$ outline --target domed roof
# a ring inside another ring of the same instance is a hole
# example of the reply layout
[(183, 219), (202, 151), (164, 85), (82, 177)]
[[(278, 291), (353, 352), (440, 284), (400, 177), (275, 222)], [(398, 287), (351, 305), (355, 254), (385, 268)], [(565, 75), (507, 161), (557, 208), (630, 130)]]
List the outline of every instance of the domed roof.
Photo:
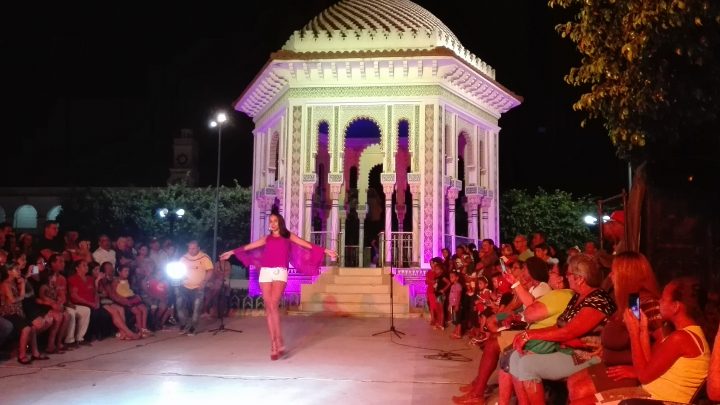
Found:
[(289, 52), (295, 55), (342, 54), (352, 53), (359, 54), (394, 52), (398, 57), (407, 52), (441, 52), (445, 48), (491, 78), (495, 77), (494, 70), (474, 54), (464, 47), (452, 31), (429, 11), (408, 0), (342, 0), (320, 13), (304, 26), (302, 30), (295, 31), (279, 52)]
[(421, 34), (431, 35), (433, 31), (439, 31), (459, 43), (457, 38), (446, 25), (431, 13), (422, 7), (408, 0), (343, 0), (326, 9), (303, 27), (303, 31), (311, 31), (315, 33), (322, 31), (338, 31), (349, 32), (365, 30), (372, 30), (380, 32), (389, 32), (396, 31), (410, 34), (414, 36)]

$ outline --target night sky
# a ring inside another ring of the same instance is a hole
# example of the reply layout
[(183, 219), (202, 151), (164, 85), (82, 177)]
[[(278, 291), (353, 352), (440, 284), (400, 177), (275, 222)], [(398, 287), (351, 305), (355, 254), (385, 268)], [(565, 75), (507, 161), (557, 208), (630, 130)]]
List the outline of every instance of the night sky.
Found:
[[(181, 7), (179, 1), (164, 9), (148, 9), (146, 5), (102, 4), (113, 9), (70, 8), (33, 10), (12, 22), (0, 40), (4, 58), (0, 68), (3, 84), (4, 110), (0, 186), (142, 186), (163, 185), (168, 177), (172, 140), (184, 128), (192, 128), (200, 144), (201, 185), (214, 184), (216, 139), (206, 123), (213, 112), (222, 108), (231, 113), (232, 125), (223, 135), (223, 184), (251, 185), (252, 120), (240, 113), (232, 112), (231, 104), (267, 61), (270, 53), (279, 49), (293, 32), (334, 2), (329, 0), (286, 1), (238, 2), (232, 7), (202, 3), (203, 8)], [(462, 44), (496, 69), (498, 82), (525, 98), (524, 104), (504, 115), (500, 122), (501, 188), (560, 188), (580, 194), (615, 195), (627, 182), (623, 163), (619, 162), (599, 122), (581, 130), (581, 115), (570, 108), (580, 91), (568, 87), (561, 78), (579, 60), (572, 44), (556, 35), (553, 26), (569, 17), (560, 10), (549, 10), (544, 1), (518, 0), (469, 2), (457, 0), (416, 1), (443, 21), (461, 39)]]

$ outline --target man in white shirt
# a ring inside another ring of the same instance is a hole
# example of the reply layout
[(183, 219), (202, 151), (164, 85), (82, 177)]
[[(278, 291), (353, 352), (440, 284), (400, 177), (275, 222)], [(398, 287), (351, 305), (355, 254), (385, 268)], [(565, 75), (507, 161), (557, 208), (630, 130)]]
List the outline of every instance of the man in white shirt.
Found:
[[(193, 241), (188, 242), (188, 249), (186, 254), (181, 257), (180, 261), (185, 267), (187, 272), (182, 286), (178, 287), (176, 299), (176, 307), (181, 327), (181, 333), (186, 333), (192, 337), (195, 333), (199, 319), (202, 305), (204, 301), (204, 294), (205, 286), (212, 273), (214, 267), (212, 261), (208, 255), (201, 251), (197, 241)], [(193, 314), (189, 315), (186, 307), (188, 303), (191, 303)]]
[(99, 245), (98, 249), (94, 251), (92, 255), (95, 262), (102, 264), (105, 262), (109, 262), (112, 263), (113, 267), (116, 267), (116, 255), (115, 251), (111, 248), (111, 241), (108, 236), (104, 234), (100, 236), (98, 241)]

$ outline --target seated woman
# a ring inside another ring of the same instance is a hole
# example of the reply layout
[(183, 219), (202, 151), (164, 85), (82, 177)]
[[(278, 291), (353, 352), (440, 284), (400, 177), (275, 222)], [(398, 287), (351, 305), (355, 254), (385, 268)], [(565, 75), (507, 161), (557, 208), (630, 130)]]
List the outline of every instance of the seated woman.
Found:
[(568, 379), (568, 389), (570, 402), (576, 405), (583, 404), (592, 404), (596, 402), (595, 393), (604, 386), (613, 386), (617, 387), (637, 385), (637, 380), (628, 379), (616, 383), (610, 382), (603, 378), (598, 379), (597, 376), (606, 376), (606, 366), (627, 365), (632, 365), (632, 358), (629, 335), (623, 320), (623, 316), (627, 308), (631, 294), (638, 294), (640, 301), (640, 306), (648, 319), (648, 328), (651, 336), (656, 342), (663, 338), (663, 323), (659, 308), (659, 288), (651, 266), (645, 257), (640, 253), (627, 251), (616, 255), (612, 263), (610, 276), (612, 292), (618, 309), (605, 326), (601, 333), (602, 355), (602, 363), (591, 367), (573, 375)]
[[(524, 302), (528, 304), (522, 314), (525, 321), (532, 324), (530, 328), (535, 329), (554, 325), (559, 315), (564, 311), (573, 295), (573, 290), (566, 289), (564, 277), (558, 272), (548, 273), (545, 269), (545, 275), (534, 275), (527, 270), (517, 261), (513, 270), (513, 280), (517, 278), (523, 281), (514, 287), (516, 293), (524, 296)], [(466, 391), (465, 395), (453, 397), (453, 402), (461, 404), (484, 404), (483, 396), (490, 376), (496, 368), (502, 347), (497, 334), (493, 334), (484, 346), (476, 379), (471, 384), (461, 387), (461, 391)], [(536, 278), (548, 280), (550, 286), (553, 290), (544, 294), (537, 299), (528, 292), (531, 287), (539, 282)], [(500, 392), (501, 404), (504, 397), (509, 401), (512, 390), (512, 381), (509, 375), (501, 376), (500, 383), (501, 388)], [(532, 345), (539, 350), (542, 343), (533, 341)]]
[(657, 400), (684, 403), (688, 403), (708, 375), (710, 359), (710, 347), (701, 328), (696, 320), (702, 315), (697, 297), (698, 283), (690, 278), (681, 278), (672, 281), (664, 288), (660, 302), (660, 310), (663, 320), (670, 322), (676, 328), (667, 338), (657, 343), (651, 350), (647, 316), (641, 312), (639, 321), (629, 309), (624, 314), (624, 319), (630, 335), (632, 354), (632, 366), (617, 366), (608, 368), (608, 376), (614, 379), (627, 378), (637, 378), (642, 385), (633, 390), (619, 389), (626, 397), (650, 397)]
[(135, 317), (137, 323), (136, 327), (140, 330), (140, 334), (145, 337), (154, 335), (147, 328), (147, 309), (139, 295), (136, 295), (130, 287), (128, 277), (129, 277), (130, 267), (126, 265), (120, 265), (118, 273), (118, 277), (112, 283), (110, 290), (111, 297), (114, 302), (129, 310)]
[(113, 323), (119, 331), (117, 337), (122, 340), (135, 340), (141, 337), (129, 329), (126, 323), (125, 312), (124, 307), (114, 302), (111, 298), (111, 291), (114, 279), (114, 269), (112, 263), (105, 262), (100, 266), (100, 270), (94, 281), (99, 300), (100, 305), (111, 315)]
[[(1, 316), (12, 323), (14, 328), (19, 334), (19, 342), (17, 359), (20, 364), (28, 364), (35, 359), (41, 360), (48, 357), (41, 354), (38, 348), (36, 336), (36, 330), (40, 329), (28, 319), (23, 311), (22, 303), (25, 295), (26, 281), (21, 275), (18, 263), (11, 263), (0, 268), (0, 315)], [(28, 346), (31, 348), (32, 358), (28, 358), (26, 352)]]
[[(572, 256), (568, 262), (567, 276), (570, 287), (575, 293), (564, 312), (558, 318), (556, 326), (526, 331), (516, 336), (513, 343), (515, 351), (510, 357), (510, 370), (517, 395), (523, 401), (534, 405), (546, 403), (542, 380), (561, 380), (583, 369), (600, 362), (598, 355), (595, 351), (599, 346), (599, 333), (609, 316), (615, 312), (616, 307), (611, 297), (604, 291), (598, 288), (604, 278), (593, 257), (582, 254)], [(524, 354), (524, 348), (528, 342), (534, 340), (562, 343), (563, 348), (555, 352), (547, 354)]]

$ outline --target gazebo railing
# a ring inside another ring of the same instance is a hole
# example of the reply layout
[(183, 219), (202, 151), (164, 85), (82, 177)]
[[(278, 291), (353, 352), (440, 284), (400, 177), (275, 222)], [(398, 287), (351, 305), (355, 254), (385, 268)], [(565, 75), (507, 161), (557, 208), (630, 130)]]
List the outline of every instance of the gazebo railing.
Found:
[[(413, 262), (413, 232), (392, 232), (390, 235), (390, 264), (394, 267), (410, 267)], [(386, 263), (386, 258), (385, 249), (386, 241), (384, 231), (379, 234), (380, 245), (380, 263)]]

